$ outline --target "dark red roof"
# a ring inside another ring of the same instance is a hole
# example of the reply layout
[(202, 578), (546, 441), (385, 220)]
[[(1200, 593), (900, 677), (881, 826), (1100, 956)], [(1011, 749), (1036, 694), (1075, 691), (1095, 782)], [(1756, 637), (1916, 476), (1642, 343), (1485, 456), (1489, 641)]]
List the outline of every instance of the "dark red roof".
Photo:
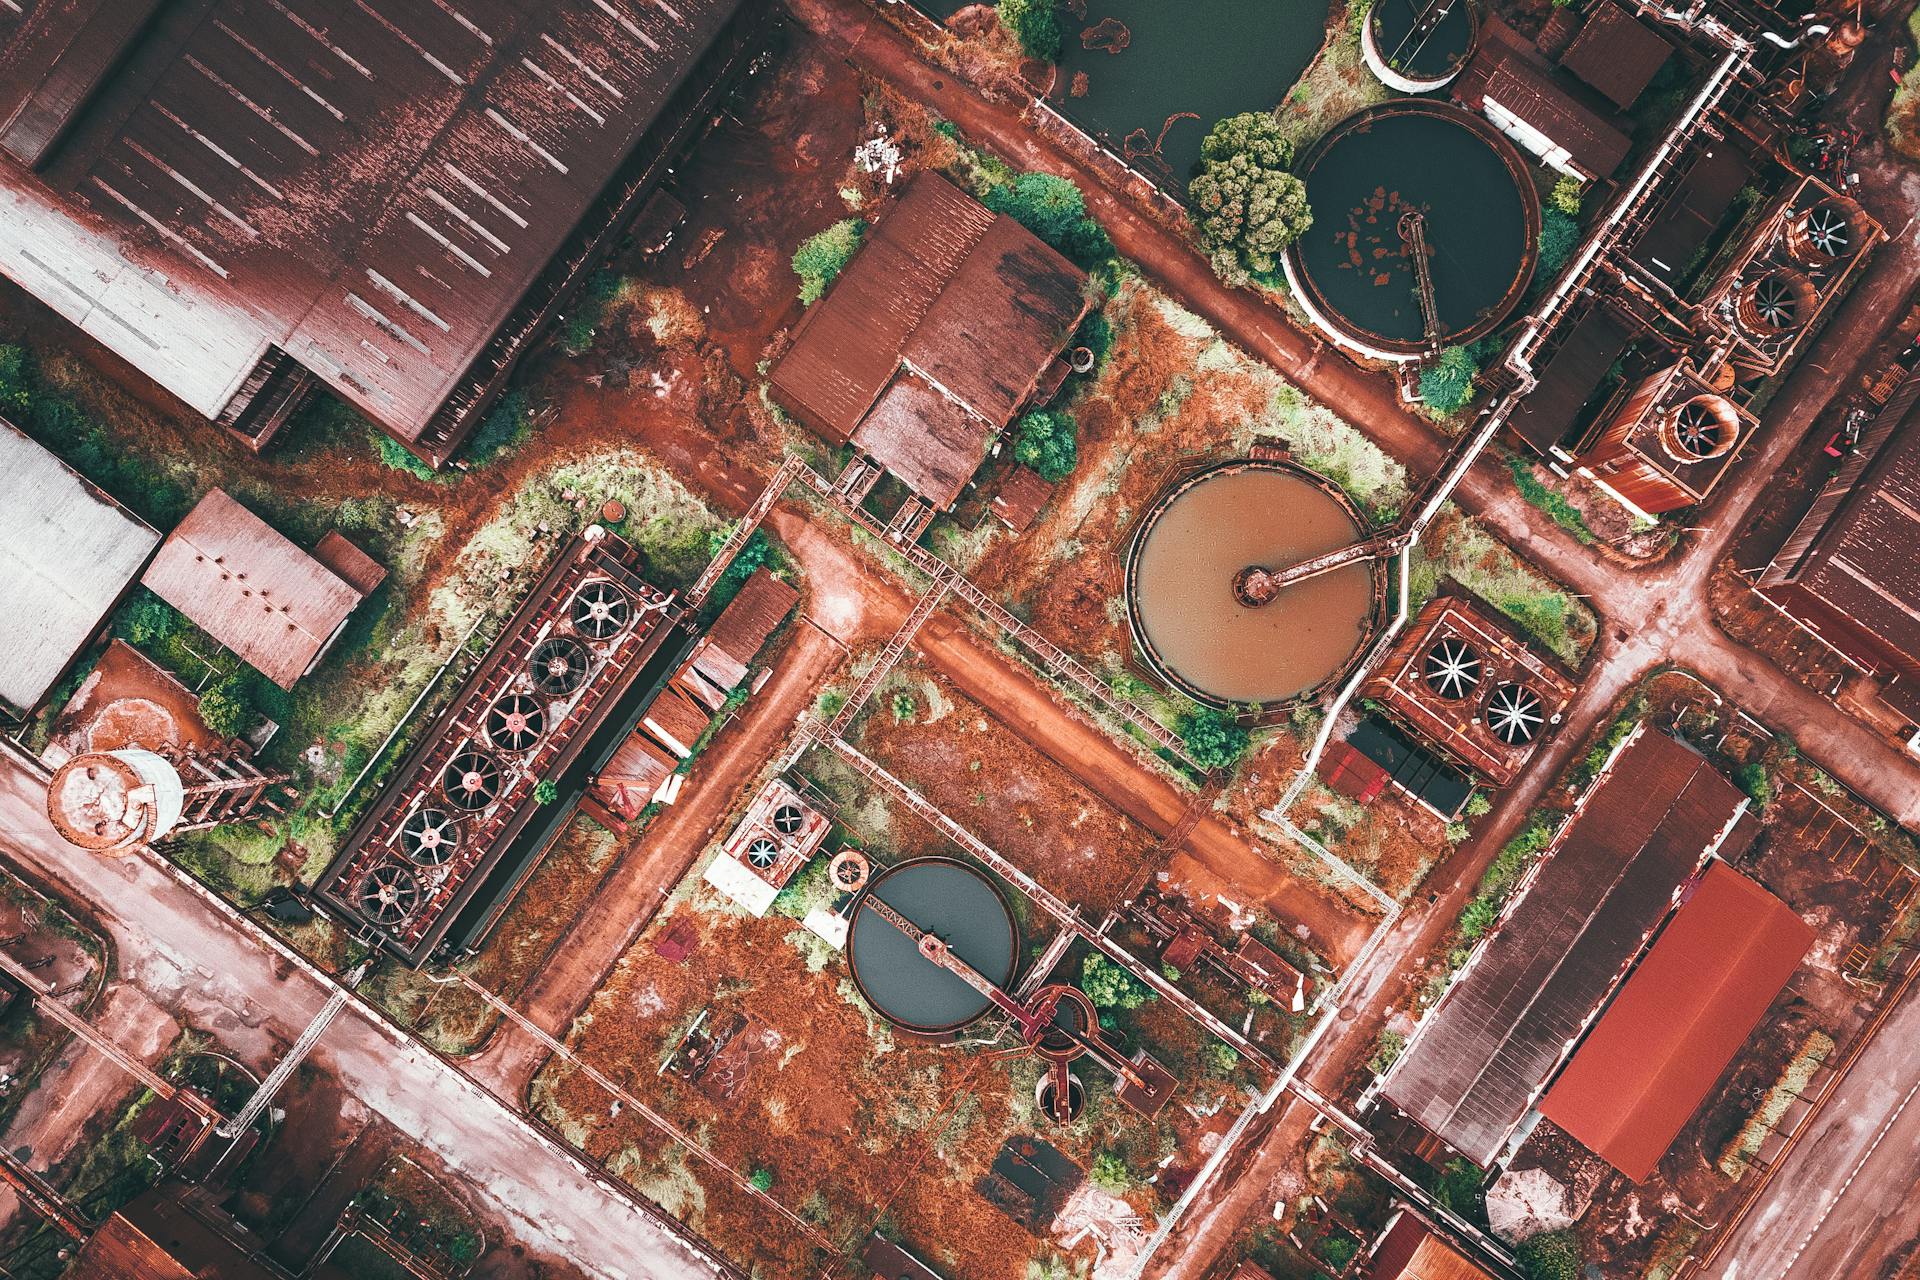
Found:
[(1055, 485), (1044, 479), (1034, 470), (1023, 465), (1014, 467), (1002, 481), (991, 502), (992, 513), (1014, 532), (1023, 532), (1033, 524), (1041, 510), (1054, 493)]
[(1631, 147), (1630, 139), (1608, 115), (1584, 99), (1580, 86), (1559, 80), (1535, 49), (1497, 19), (1489, 16), (1483, 24), (1480, 49), (1450, 90), (1456, 101), (1484, 113), (1489, 101), (1539, 132), (1568, 153), (1574, 166), (1595, 177), (1606, 178), (1624, 161)]
[[(313, 6), (238, 2), (169, 7), (146, 23), (152, 0), (50, 0), (30, 12), (0, 50), (1, 188), (45, 187), (52, 201), (33, 205), (51, 246), (34, 269), (6, 260), (67, 315), (58, 279), (106, 306), (108, 288), (67, 245), (89, 239), (163, 271), (172, 291), (210, 313), (247, 315), (254, 345), (228, 353), (246, 368), (271, 342), (398, 437), (416, 442), (596, 204), (730, 19), (742, 0), (676, 0), (670, 5), (601, 0), (464, 0), (458, 5), (399, 0)], [(171, 368), (142, 347), (138, 329), (106, 343), (167, 386)], [(171, 326), (178, 318), (131, 309), (122, 298), (123, 324)]]
[(1623, 109), (1631, 108), (1674, 50), (1661, 34), (1615, 0), (1604, 0), (1587, 15), (1581, 29), (1560, 59), (1561, 65)]
[[(730, 689), (737, 683), (752, 660), (793, 609), (799, 598), (798, 590), (762, 567), (752, 574), (709, 629), (693, 660), (706, 676)], [(731, 682), (719, 680), (722, 673), (731, 676)]]
[(1551, 1120), (1635, 1182), (1645, 1181), (1716, 1083), (1812, 945), (1814, 931), (1784, 903), (1724, 863), (1714, 861), (1546, 1095), (1541, 1110)]
[[(1084, 273), (1011, 218), (993, 213), (935, 173), (918, 174), (898, 203), (880, 219), (826, 296), (810, 308), (795, 330), (794, 342), (769, 375), (773, 396), (806, 425), (835, 443), (853, 440), (922, 495), (946, 505), (958, 490), (956, 471), (983, 458), (990, 443), (1029, 399), (1088, 307)], [(939, 429), (915, 431), (914, 415), (934, 413)]]

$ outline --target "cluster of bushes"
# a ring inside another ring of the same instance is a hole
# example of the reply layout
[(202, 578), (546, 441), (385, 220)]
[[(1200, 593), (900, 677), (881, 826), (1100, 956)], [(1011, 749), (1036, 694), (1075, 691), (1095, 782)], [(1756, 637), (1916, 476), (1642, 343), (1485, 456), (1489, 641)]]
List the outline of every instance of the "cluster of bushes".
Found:
[(792, 267), (800, 281), (799, 298), (804, 305), (809, 305), (821, 298), (860, 247), (869, 224), (862, 219), (848, 217), (803, 241), (793, 256)]
[(192, 506), (192, 496), (183, 485), (127, 452), (108, 437), (85, 411), (43, 383), (28, 352), (16, 345), (0, 344), (0, 412), (39, 442), (61, 456), (65, 462), (150, 523), (165, 529), (178, 522)]
[(1045, 173), (1024, 173), (986, 190), (981, 203), (994, 212), (1012, 217), (1032, 233), (1083, 269), (1091, 269), (1113, 258), (1114, 246), (1104, 228), (1087, 211), (1084, 195), (1074, 182)]
[(1028, 57), (1050, 63), (1057, 62), (1061, 51), (1063, 35), (1057, 12), (1056, 0), (998, 0), (997, 13), (1002, 27), (1012, 35)]
[(1271, 113), (1251, 112), (1226, 118), (1214, 125), (1203, 142), (1200, 169), (1188, 186), (1200, 241), (1217, 275), (1228, 284), (1242, 285), (1256, 279), (1272, 279), (1279, 268), (1280, 254), (1311, 226), (1312, 218), (1304, 183), (1290, 171), (1294, 150)]
[(1463, 910), (1457, 926), (1460, 937), (1466, 941), (1475, 941), (1491, 930), (1513, 889), (1535, 860), (1551, 843), (1556, 832), (1545, 816), (1535, 815), (1517, 836), (1507, 843), (1483, 875), (1474, 896)]
[(1237, 762), (1251, 744), (1250, 732), (1226, 713), (1211, 708), (1197, 707), (1185, 712), (1178, 724), (1178, 731), (1188, 754), (1196, 764), (1208, 770), (1229, 768)]
[(1463, 346), (1451, 346), (1444, 349), (1437, 358), (1424, 364), (1420, 372), (1419, 383), (1422, 399), (1432, 411), (1443, 416), (1450, 416), (1458, 413), (1472, 402), (1476, 381), (1480, 372), (1480, 365), (1472, 350)]
[(1542, 510), (1558, 525), (1570, 533), (1583, 544), (1592, 544), (1596, 539), (1580, 512), (1559, 492), (1549, 488), (1537, 478), (1531, 463), (1518, 455), (1508, 457), (1509, 467), (1518, 491), (1524, 500)]
[(1088, 954), (1082, 964), (1081, 989), (1101, 1012), (1104, 1023), (1107, 1011), (1128, 1011), (1157, 1000), (1157, 994), (1134, 976), (1099, 953)]
[(1066, 412), (1055, 410), (1037, 410), (1024, 415), (1016, 424), (1013, 450), (1016, 460), (1038, 472), (1043, 479), (1053, 482), (1063, 479), (1073, 471), (1077, 463), (1077, 430), (1073, 419)]
[(1563, 1230), (1538, 1234), (1522, 1242), (1517, 1251), (1517, 1262), (1528, 1280), (1580, 1280), (1582, 1272), (1582, 1259), (1576, 1236), (1570, 1231)]

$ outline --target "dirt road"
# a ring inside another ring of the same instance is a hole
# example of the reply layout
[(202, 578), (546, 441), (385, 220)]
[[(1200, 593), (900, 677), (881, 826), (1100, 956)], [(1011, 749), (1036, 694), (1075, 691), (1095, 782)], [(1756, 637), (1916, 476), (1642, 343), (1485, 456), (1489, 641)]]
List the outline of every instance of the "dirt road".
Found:
[[(643, 1276), (671, 1280), (704, 1280), (724, 1273), (638, 1205), (599, 1181), (580, 1164), (470, 1081), (359, 1005), (351, 1003), (323, 1037), (311, 1061), (386, 1121), (430, 1147), (484, 1200), (505, 1231), (536, 1253), (569, 1258), (587, 1274), (614, 1280)], [(226, 1043), (291, 1042), (327, 1001), (328, 988), (304, 968), (291, 963), (271, 940), (150, 853), (107, 861), (68, 845), (51, 829), (45, 814), (46, 773), (8, 746), (0, 746), (0, 852), (29, 876), (49, 884), (104, 927), (116, 949), (120, 978), (147, 1000), (189, 1023), (215, 1029)]]

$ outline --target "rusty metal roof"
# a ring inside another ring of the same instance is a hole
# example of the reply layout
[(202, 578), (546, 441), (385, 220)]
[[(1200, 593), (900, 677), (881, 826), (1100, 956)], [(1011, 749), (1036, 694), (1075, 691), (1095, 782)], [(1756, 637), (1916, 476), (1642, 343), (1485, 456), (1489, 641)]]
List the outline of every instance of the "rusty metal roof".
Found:
[(223, 491), (210, 490), (168, 537), (141, 578), (144, 585), (280, 687), (289, 689), (309, 670), (364, 595)]
[(984, 457), (991, 441), (1028, 399), (1089, 306), (1083, 273), (1011, 218), (991, 212), (935, 173), (917, 175), (897, 204), (881, 218), (827, 295), (811, 307), (795, 330), (794, 342), (769, 375), (772, 392), (802, 422), (837, 444), (853, 440), (922, 496), (947, 506)]
[[(27, 15), (0, 51), (0, 140), (9, 146), (0, 185), (29, 191), (30, 243), (0, 245), (0, 267), (77, 322), (107, 306), (121, 323), (89, 330), (167, 387), (178, 374), (197, 409), (213, 394), (148, 349), (184, 318), (160, 307), (242, 314), (254, 339), (227, 354), (248, 369), (267, 344), (277, 344), (396, 436), (416, 441), (594, 204), (740, 4), (740, 0), (563, 0), (541, 5), (472, 0), (459, 5), (377, 0), (350, 5), (224, 1), (171, 7), (143, 23), (150, 0), (49, 0)], [(165, 275), (176, 302), (110, 297), (93, 260), (117, 258)]]
[(1744, 797), (1700, 755), (1665, 734), (1643, 727), (1586, 796), (1540, 865), (1533, 881), (1416, 1033), (1387, 1080), (1384, 1095), (1394, 1106), (1454, 1150), (1484, 1168), (1494, 1162), (1563, 1058), (1569, 1044), (1608, 994), (1701, 859), (1716, 849), (1744, 809)]
[(709, 655), (724, 656), (728, 665), (737, 665), (742, 673), (769, 638), (791, 612), (799, 599), (799, 591), (762, 567), (752, 574), (710, 627), (693, 660), (697, 663)]
[(1371, 1250), (1363, 1280), (1492, 1280), (1490, 1273), (1471, 1261), (1437, 1235), (1422, 1221), (1403, 1208), (1395, 1216)]
[(1636, 1183), (1648, 1178), (1796, 969), (1814, 940), (1814, 931), (1783, 902), (1724, 863), (1715, 860), (1663, 931), (1540, 1104), (1543, 1114)]
[(1589, 102), (1581, 86), (1557, 78), (1535, 49), (1497, 19), (1490, 16), (1483, 24), (1480, 48), (1450, 90), (1456, 101), (1483, 112), (1491, 102), (1534, 129), (1568, 153), (1574, 165), (1597, 178), (1607, 178), (1624, 161), (1632, 146), (1629, 137), (1608, 115)]
[(1623, 109), (1631, 109), (1673, 52), (1673, 47), (1661, 34), (1615, 0), (1606, 0), (1589, 11), (1579, 32), (1560, 59), (1561, 65)]

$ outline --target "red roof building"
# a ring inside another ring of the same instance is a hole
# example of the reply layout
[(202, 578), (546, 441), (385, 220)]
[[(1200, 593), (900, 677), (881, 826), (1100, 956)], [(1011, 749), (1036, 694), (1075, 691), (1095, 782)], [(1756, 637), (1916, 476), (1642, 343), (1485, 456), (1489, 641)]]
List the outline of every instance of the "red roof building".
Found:
[(712, 710), (719, 710), (728, 695), (745, 681), (754, 658), (799, 602), (799, 591), (761, 567), (751, 575), (694, 648), (676, 679), (677, 687)]
[(511, 368), (612, 243), (747, 62), (766, 6), (757, 0), (676, 0), (671, 4), (465, 0), (459, 5), (390, 0), (312, 7), (280, 4), (162, 5), (156, 0), (63, 0), (35, 5), (0, 40), (0, 271), (196, 411), (261, 444), (318, 382), (437, 466), (484, 416)]
[(1490, 1274), (1432, 1232), (1425, 1223), (1403, 1208), (1390, 1220), (1386, 1229), (1372, 1247), (1366, 1269), (1361, 1273), (1365, 1280), (1494, 1280)]
[(1555, 169), (1586, 180), (1607, 178), (1625, 161), (1632, 144), (1611, 107), (1576, 82), (1558, 76), (1534, 46), (1492, 15), (1483, 22), (1480, 45), (1472, 61), (1450, 88), (1455, 101), (1482, 113), (1499, 129)]
[(800, 421), (836, 445), (850, 442), (937, 510), (951, 506), (1015, 415), (1033, 401), (1091, 303), (1084, 289), (1087, 275), (1008, 216), (995, 214), (935, 173), (916, 176), (898, 203), (880, 219), (826, 296), (812, 306), (795, 330), (793, 344), (769, 374), (772, 396)]
[[(318, 663), (366, 593), (308, 554), (222, 490), (211, 489), (166, 539), (141, 579), (144, 585), (281, 688), (289, 689)], [(383, 573), (357, 547), (350, 562), (337, 542), (329, 552), (348, 571), (377, 585)]]
[(1787, 906), (1756, 883), (1717, 859), (1710, 865), (1546, 1095), (1540, 1110), (1552, 1121), (1636, 1183), (1648, 1178), (1788, 981), (1812, 944), (1814, 931)]

